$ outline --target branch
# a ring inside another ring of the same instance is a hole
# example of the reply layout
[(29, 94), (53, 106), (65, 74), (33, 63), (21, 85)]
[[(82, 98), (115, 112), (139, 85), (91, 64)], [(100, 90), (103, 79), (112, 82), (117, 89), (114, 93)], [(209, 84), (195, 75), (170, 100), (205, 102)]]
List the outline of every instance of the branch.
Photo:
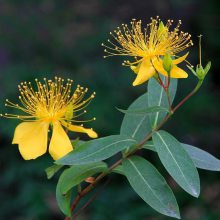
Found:
[[(153, 133), (161, 128), (173, 114), (176, 110), (186, 102), (190, 97), (196, 93), (202, 84), (202, 81), (198, 81), (197, 85), (196, 86), (193, 90), (193, 91), (188, 94), (180, 103), (175, 106), (172, 110), (163, 120), (152, 132), (147, 135), (146, 136), (139, 144), (137, 144), (136, 148), (125, 156), (125, 158), (126, 158), (132, 155), (142, 148), (145, 143), (152, 137)], [(89, 185), (84, 189), (80, 192), (74, 200), (71, 207), (71, 212), (74, 212), (75, 209), (82, 197), (86, 195), (89, 191), (91, 191), (96, 184), (107, 175), (115, 168), (121, 164), (123, 159), (121, 159), (116, 162), (109, 168), (108, 172), (101, 173), (95, 180), (94, 182)], [(71, 218), (67, 217), (66, 216), (65, 220), (71, 220)]]

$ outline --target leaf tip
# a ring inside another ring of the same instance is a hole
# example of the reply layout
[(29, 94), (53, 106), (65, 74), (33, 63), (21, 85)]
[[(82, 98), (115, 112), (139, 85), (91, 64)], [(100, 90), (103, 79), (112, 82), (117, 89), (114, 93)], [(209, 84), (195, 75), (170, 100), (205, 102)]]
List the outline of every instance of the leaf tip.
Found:
[(198, 189), (199, 190), (194, 190), (194, 188), (192, 192), (194, 197), (198, 198), (200, 194), (200, 190)]
[(178, 219), (182, 219), (181, 218), (179, 210), (178, 205), (176, 207), (170, 206), (169, 205), (168, 210), (166, 214), (167, 215), (174, 218)]

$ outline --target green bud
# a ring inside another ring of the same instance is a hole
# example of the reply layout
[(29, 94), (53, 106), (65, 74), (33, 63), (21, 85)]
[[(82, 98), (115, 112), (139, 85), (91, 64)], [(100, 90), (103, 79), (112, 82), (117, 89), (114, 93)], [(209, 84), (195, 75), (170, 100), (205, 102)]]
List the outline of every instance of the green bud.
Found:
[(169, 54), (165, 54), (163, 60), (163, 68), (169, 73), (171, 70), (173, 66), (173, 62), (171, 56)]
[(163, 32), (165, 27), (162, 21), (160, 21), (158, 28), (157, 34), (159, 35), (157, 36), (160, 36), (162, 32)]
[(162, 21), (160, 21), (157, 32), (157, 37), (161, 39), (162, 40), (167, 37), (168, 33), (168, 30), (166, 26), (165, 27)]
[(207, 74), (211, 67), (211, 62), (209, 61), (205, 67), (204, 69), (201, 64), (199, 64), (196, 66), (196, 70), (194, 70), (191, 66), (187, 66), (191, 71), (199, 80), (203, 80)]
[(65, 115), (65, 119), (67, 120), (71, 120), (73, 117), (73, 105), (71, 102), (67, 107), (67, 109)]
[(202, 66), (203, 65), (198, 64), (196, 67), (196, 74), (199, 79), (204, 79), (205, 75), (205, 72)]

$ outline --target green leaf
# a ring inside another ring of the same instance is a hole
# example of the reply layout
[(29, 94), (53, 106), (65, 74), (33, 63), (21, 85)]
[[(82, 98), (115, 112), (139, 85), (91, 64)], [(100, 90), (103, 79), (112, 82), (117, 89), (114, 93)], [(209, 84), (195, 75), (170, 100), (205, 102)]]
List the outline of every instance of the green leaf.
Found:
[(117, 173), (118, 174), (124, 175), (123, 167), (124, 166), (120, 165), (118, 166), (112, 170), (113, 173)]
[(164, 131), (158, 131), (153, 134), (153, 142), (158, 153), (160, 159), (166, 169), (169, 173), (180, 186), (187, 192), (192, 195), (196, 197), (198, 197), (200, 192), (200, 184), (198, 172), (192, 160), (181, 144), (172, 136), (168, 133)]
[(154, 147), (153, 141), (148, 141), (145, 145), (144, 143), (143, 149), (152, 150), (150, 151), (155, 151), (156, 153), (155, 145)]
[[(153, 78), (152, 77), (149, 81), (148, 86), (148, 106), (150, 107), (155, 106), (159, 106), (165, 108), (165, 109), (169, 109), (168, 101), (167, 98), (166, 93), (161, 85)], [(152, 113), (150, 116), (150, 121), (153, 128), (155, 128), (163, 119), (166, 115), (168, 113), (164, 112), (155, 112), (157, 113)], [(176, 93), (177, 87), (177, 79), (170, 78), (170, 84), (169, 91), (171, 102), (173, 102)], [(160, 76), (161, 78), (164, 83), (166, 82), (166, 77), (161, 75)]]
[[(214, 156), (207, 152), (203, 150), (193, 146), (186, 144), (181, 143), (181, 144), (188, 154), (193, 161), (196, 167), (202, 169), (213, 171), (220, 171), (220, 160), (214, 157)], [(143, 149), (151, 150), (157, 152), (155, 147), (152, 141), (148, 141), (143, 147)]]
[(86, 142), (84, 141), (83, 141), (78, 138), (74, 140), (71, 140), (71, 143), (74, 148), (74, 149), (80, 146), (84, 143)]
[(99, 172), (104, 172), (108, 170), (107, 165), (103, 162), (97, 162), (95, 163), (83, 165), (74, 165), (71, 167), (65, 170), (60, 177), (60, 181), (61, 187), (60, 186), (61, 192), (62, 194), (66, 194), (69, 190), (83, 181), (87, 178)]
[(195, 165), (199, 168), (202, 169), (214, 171), (220, 171), (220, 160), (216, 158), (207, 152), (205, 151), (190, 145), (186, 144), (182, 144), (182, 145), (187, 152), (193, 160)]
[(95, 163), (87, 165), (75, 165), (65, 170), (59, 178), (56, 190), (56, 199), (59, 207), (64, 214), (70, 217), (71, 215), (70, 203), (71, 199), (71, 189), (87, 178), (99, 172), (104, 172), (108, 170), (106, 164), (103, 162), (97, 162), (99, 163)]
[(64, 157), (60, 159), (55, 162), (56, 164), (67, 165), (76, 165), (93, 163), (99, 161), (104, 160), (112, 156), (126, 148), (136, 143), (136, 141), (129, 137), (122, 135), (114, 135), (106, 137), (97, 139), (89, 141), (81, 145), (73, 151)]
[(71, 216), (71, 210), (70, 206), (71, 198), (71, 190), (65, 194), (62, 193), (61, 188), (61, 180), (59, 179), (56, 189), (56, 197), (57, 203), (60, 209), (63, 213), (69, 217)]
[(132, 187), (139, 196), (154, 209), (163, 214), (171, 217), (180, 218), (179, 210), (178, 205), (172, 191), (161, 174), (157, 170), (151, 163), (140, 157), (136, 156), (133, 156), (127, 159), (124, 159), (122, 164), (124, 173)]
[[(120, 134), (129, 136), (133, 138), (138, 141), (141, 141), (147, 134), (151, 132), (151, 128), (150, 126), (149, 119), (148, 115), (136, 115), (126, 114), (123, 119), (120, 131)], [(129, 106), (128, 110), (131, 111), (135, 109), (144, 109), (148, 108), (148, 103), (147, 99), (148, 99), (147, 93), (144, 94), (137, 99)]]
[(158, 106), (151, 106), (153, 107), (144, 108), (146, 109), (141, 109), (125, 110), (117, 108), (117, 109), (123, 113), (127, 114), (138, 115), (144, 115), (156, 112), (161, 112), (166, 111), (164, 112), (169, 112), (169, 110), (165, 108)]
[(53, 166), (49, 167), (46, 169), (45, 168), (46, 175), (47, 173), (47, 178), (50, 179), (55, 175), (55, 173), (59, 171), (63, 166), (64, 165), (58, 165), (54, 164)]

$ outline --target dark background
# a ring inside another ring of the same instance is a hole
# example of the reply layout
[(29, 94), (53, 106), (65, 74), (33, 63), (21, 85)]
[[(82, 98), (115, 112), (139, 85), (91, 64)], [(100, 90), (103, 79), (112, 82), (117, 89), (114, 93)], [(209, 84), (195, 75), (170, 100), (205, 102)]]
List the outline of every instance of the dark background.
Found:
[[(103, 49), (100, 44), (106, 41), (109, 36), (109, 32), (122, 23), (127, 23), (133, 18), (142, 19), (144, 23), (150, 21), (150, 17), (158, 15), (163, 19), (179, 19), (183, 21), (182, 29), (192, 34), (195, 45), (191, 50), (190, 62), (194, 64), (198, 63), (198, 35), (203, 34), (203, 62), (212, 61), (212, 68), (200, 92), (183, 106), (169, 122), (167, 127), (171, 133), (177, 136), (180, 141), (194, 145), (206, 150), (220, 158), (220, 118), (219, 114), (220, 76), (220, 37), (220, 2), (216, 0), (207, 1), (203, 0), (153, 0), (149, 1), (127, 0), (75, 0), (71, 1), (35, 0), (26, 1), (20, 0), (1, 0), (0, 5), (0, 87), (1, 111), (5, 112), (4, 102), (6, 98), (17, 101), (17, 85), (22, 81), (32, 81), (36, 78), (40, 79), (44, 77), (51, 78), (56, 75), (66, 78), (71, 78), (84, 86), (88, 86), (91, 92), (96, 90), (97, 96), (89, 108), (89, 117), (97, 116), (97, 121), (87, 125), (93, 127), (102, 136), (118, 133), (123, 115), (116, 110), (115, 106), (125, 108), (136, 98), (146, 90), (146, 84), (135, 88), (131, 86), (134, 76), (129, 69), (121, 66), (123, 58), (115, 57), (103, 59)], [(57, 207), (55, 197), (55, 188), (57, 180), (57, 176), (51, 180), (47, 181), (44, 169), (52, 164), (52, 160), (47, 154), (33, 161), (24, 161), (19, 154), (17, 146), (11, 144), (14, 128), (19, 122), (15, 120), (0, 119), (0, 219), (15, 220), (56, 220), (64, 218)], [(113, 175), (109, 184), (103, 190), (99, 187), (95, 192), (101, 193), (78, 219), (85, 220), (154, 220), (171, 219), (157, 213), (150, 208), (129, 188), (125, 178)], [(171, 180), (167, 173), (163, 172), (173, 187), (179, 203), (183, 220), (220, 220), (220, 174), (213, 172), (201, 171), (201, 196), (196, 199), (185, 193)], [(185, 80), (181, 80), (176, 101), (188, 93), (196, 82), (192, 76)], [(159, 170), (164, 171), (158, 159), (154, 154), (149, 154)]]

